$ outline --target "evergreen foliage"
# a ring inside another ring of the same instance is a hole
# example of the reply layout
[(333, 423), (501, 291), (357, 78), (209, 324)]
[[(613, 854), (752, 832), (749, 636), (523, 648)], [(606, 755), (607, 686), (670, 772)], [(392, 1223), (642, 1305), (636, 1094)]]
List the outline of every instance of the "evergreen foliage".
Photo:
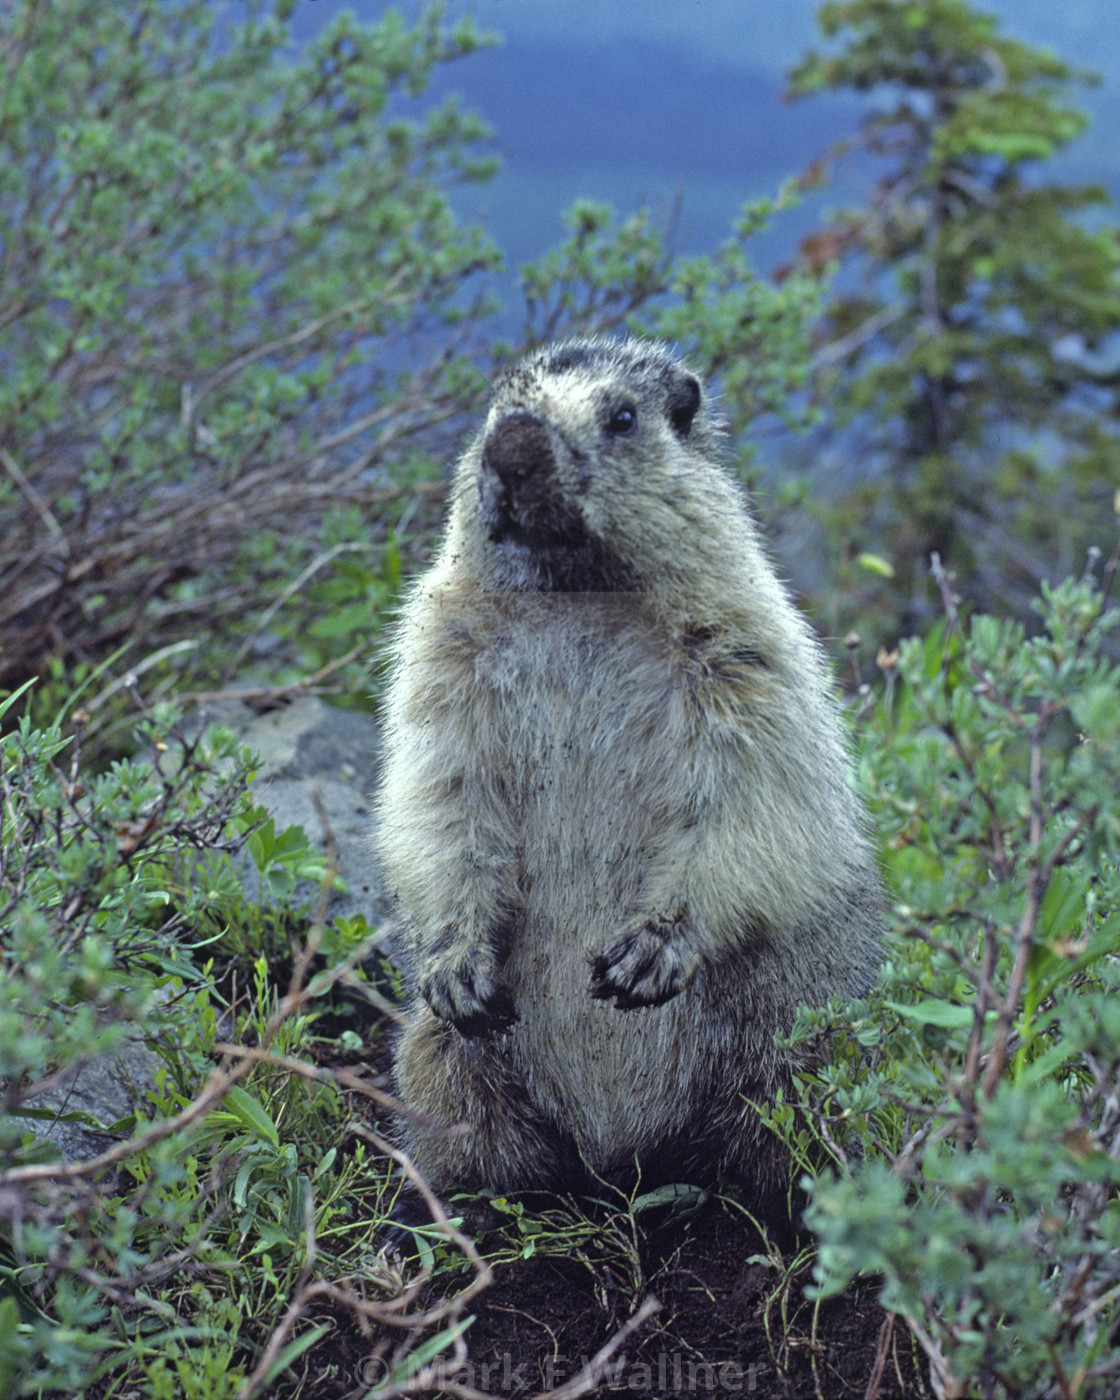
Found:
[(792, 75), (794, 93), (851, 89), (868, 97), (869, 114), (848, 149), (859, 153), (857, 176), (870, 169), (874, 179), (866, 206), (840, 214), (802, 249), (811, 266), (837, 262), (840, 270), (822, 327), (817, 393), (833, 449), (859, 462), (858, 482), (829, 518), (832, 528), (849, 536), (849, 553), (869, 552), (890, 562), (896, 579), (887, 602), (894, 627), (923, 626), (937, 609), (926, 566), (933, 551), (955, 570), (966, 593), (986, 608), (1007, 607), (1023, 616), (1041, 581), (1075, 571), (1109, 515), (1118, 452), (1117, 393), (1120, 388), (1120, 250), (1114, 229), (1102, 226), (1102, 191), (1047, 183), (1039, 165), (1079, 134), (1086, 120), (1066, 96), (1075, 75), (1060, 59), (999, 34), (995, 20), (960, 0), (855, 0), (823, 6), (819, 21), (829, 47), (805, 59)]

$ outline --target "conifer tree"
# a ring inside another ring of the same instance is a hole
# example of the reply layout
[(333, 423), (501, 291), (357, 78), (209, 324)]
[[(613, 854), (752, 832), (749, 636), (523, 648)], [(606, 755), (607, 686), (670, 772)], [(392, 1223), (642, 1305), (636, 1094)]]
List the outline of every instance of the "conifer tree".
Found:
[(851, 90), (868, 98), (869, 112), (847, 148), (875, 177), (865, 206), (836, 216), (801, 250), (808, 265), (839, 264), (834, 295), (827, 304), (817, 362), (826, 427), (859, 462), (859, 480), (834, 513), (847, 532), (849, 549), (883, 555), (894, 566), (893, 624), (910, 629), (932, 611), (927, 561), (934, 550), (952, 565), (964, 590), (986, 606), (1023, 608), (1040, 580), (1080, 569), (1087, 543), (1107, 540), (1120, 452), (1116, 413), (1120, 371), (1115, 342), (1120, 313), (1117, 236), (1101, 216), (1108, 197), (1099, 189), (1046, 182), (1041, 164), (1080, 133), (1086, 120), (1066, 96), (1077, 75), (1060, 59), (998, 33), (996, 20), (960, 0), (852, 0), (823, 6), (818, 19), (828, 47), (805, 58), (791, 77), (794, 94)]

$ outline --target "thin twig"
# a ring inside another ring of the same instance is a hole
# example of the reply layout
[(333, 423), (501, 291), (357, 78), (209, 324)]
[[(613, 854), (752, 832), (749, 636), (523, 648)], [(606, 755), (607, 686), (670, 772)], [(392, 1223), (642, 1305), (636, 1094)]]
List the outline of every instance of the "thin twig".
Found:
[(255, 626), (241, 644), (229, 665), (227, 673), (239, 670), (244, 659), (259, 636), (267, 627), (275, 615), (293, 596), (299, 592), (310, 578), (340, 555), (349, 552), (369, 552), (373, 546), (366, 542), (350, 542), (344, 541), (321, 553), (306, 566), (295, 579), (288, 584), (257, 621)]
[(248, 704), (281, 702), (298, 695), (333, 692), (321, 691), (319, 683), (335, 672), (341, 669), (368, 651), (370, 647), (370, 642), (362, 642), (351, 649), (341, 657), (329, 662), (310, 675), (285, 685), (256, 687), (247, 689), (185, 692), (175, 695), (177, 702), (185, 706), (192, 706), (230, 701), (237, 701)]
[(35, 510), (50, 534), (57, 539), (61, 538), (64, 532), (49, 507), (40, 495), (9, 451), (0, 448), (0, 461), (25, 497)]
[(153, 1124), (138, 1136), (116, 1145), (95, 1157), (79, 1162), (25, 1165), (0, 1172), (0, 1188), (45, 1181), (75, 1181), (88, 1176), (94, 1176), (119, 1163), (146, 1150), (196, 1121), (218, 1105), (233, 1086), (248, 1075), (254, 1065), (253, 1059), (247, 1059), (229, 1070), (216, 1068), (193, 1100), (177, 1114)]

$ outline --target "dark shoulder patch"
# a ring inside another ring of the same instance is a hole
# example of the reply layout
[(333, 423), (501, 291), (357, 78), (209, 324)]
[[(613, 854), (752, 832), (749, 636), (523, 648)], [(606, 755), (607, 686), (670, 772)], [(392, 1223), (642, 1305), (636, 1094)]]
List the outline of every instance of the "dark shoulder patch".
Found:
[(741, 676), (745, 670), (769, 669), (767, 660), (759, 650), (745, 643), (728, 645), (717, 628), (704, 624), (692, 624), (682, 634), (682, 642), (689, 660), (714, 680), (733, 680)]
[(735, 661), (743, 665), (762, 668), (768, 668), (768, 663), (759, 651), (749, 646), (744, 645), (733, 648), (730, 654)]

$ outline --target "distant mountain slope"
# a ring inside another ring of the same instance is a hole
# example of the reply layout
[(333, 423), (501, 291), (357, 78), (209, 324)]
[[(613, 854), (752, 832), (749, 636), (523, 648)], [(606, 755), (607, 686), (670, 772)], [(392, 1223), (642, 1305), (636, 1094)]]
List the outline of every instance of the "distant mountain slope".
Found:
[[(510, 39), (439, 72), (437, 92), (456, 91), (493, 124), (506, 159), (533, 173), (609, 167), (662, 172), (668, 185), (682, 177), (740, 179), (764, 171), (793, 175), (837, 138), (853, 129), (864, 108), (854, 100), (828, 95), (791, 103), (785, 100), (783, 75), (730, 60), (721, 64), (696, 52), (645, 39), (633, 39), (622, 51), (609, 45)], [(1116, 88), (1074, 88), (1072, 100), (1094, 114), (1094, 125), (1062, 161), (1072, 173), (1062, 178), (1099, 180), (1120, 196), (1120, 126)]]
[[(829, 95), (787, 102), (780, 74), (653, 39), (633, 37), (624, 45), (567, 38), (555, 41), (513, 38), (440, 71), (435, 77), (435, 94), (454, 92), (493, 125), (504, 168), (481, 201), (491, 231), (515, 264), (540, 254), (560, 236), (559, 214), (579, 195), (608, 201), (625, 214), (639, 202), (682, 198), (684, 247), (708, 250), (725, 236), (735, 212), (745, 199), (771, 193), (855, 129), (866, 107), (853, 99)], [(1074, 102), (1102, 109), (1103, 117), (1063, 155), (1046, 165), (1048, 179), (1099, 182), (1120, 199), (1120, 127), (1108, 88), (1074, 91)], [(827, 206), (846, 202), (852, 193), (841, 186), (824, 190), (764, 242), (759, 254), (764, 263), (782, 262)]]
[[(782, 100), (786, 72), (814, 41), (817, 0), (559, 0), (451, 0), (448, 19), (472, 12), (481, 27), (502, 35), (502, 43), (434, 73), (434, 95), (456, 92), (493, 125), (504, 168), (487, 192), (462, 191), (455, 199), (465, 213), (480, 212), (514, 264), (541, 253), (561, 236), (560, 214), (578, 195), (608, 200), (623, 214), (642, 201), (684, 200), (683, 245), (709, 250), (724, 234), (743, 199), (771, 192), (855, 128), (863, 107), (832, 95), (790, 104)], [(1101, 87), (1073, 90), (1073, 101), (1093, 114), (1093, 125), (1067, 151), (1046, 166), (1047, 179), (1101, 183), (1120, 201), (1120, 0), (976, 0), (976, 7), (999, 15), (1005, 33), (1101, 71)], [(823, 207), (847, 201), (843, 189), (831, 188), (783, 223), (783, 233), (770, 240), (762, 261), (783, 261)], [(300, 43), (354, 0), (302, 0), (293, 13), (293, 33)], [(372, 19), (389, 5), (378, 2), (359, 12)]]
[[(748, 64), (776, 74), (784, 73), (817, 37), (815, 17), (823, 0), (657, 0), (500, 0), (465, 0), (480, 25), (519, 41), (554, 43), (572, 40), (621, 54), (637, 39), (652, 41), (679, 53), (683, 50), (737, 66)], [(1033, 45), (1047, 45), (1066, 60), (1099, 68), (1107, 81), (1120, 84), (1120, 9), (1115, 0), (970, 0), (976, 10), (996, 15), (1005, 33)], [(341, 5), (346, 0), (316, 0), (316, 5)]]
[(608, 166), (661, 173), (669, 184), (681, 177), (738, 179), (760, 168), (791, 174), (820, 152), (830, 129), (852, 125), (858, 110), (854, 103), (834, 100), (786, 103), (780, 75), (760, 69), (718, 64), (695, 53), (646, 40), (634, 40), (621, 51), (608, 46), (510, 41), (476, 54), (438, 75), (441, 90), (457, 91), (495, 126), (501, 147), (510, 161), (536, 173)]

